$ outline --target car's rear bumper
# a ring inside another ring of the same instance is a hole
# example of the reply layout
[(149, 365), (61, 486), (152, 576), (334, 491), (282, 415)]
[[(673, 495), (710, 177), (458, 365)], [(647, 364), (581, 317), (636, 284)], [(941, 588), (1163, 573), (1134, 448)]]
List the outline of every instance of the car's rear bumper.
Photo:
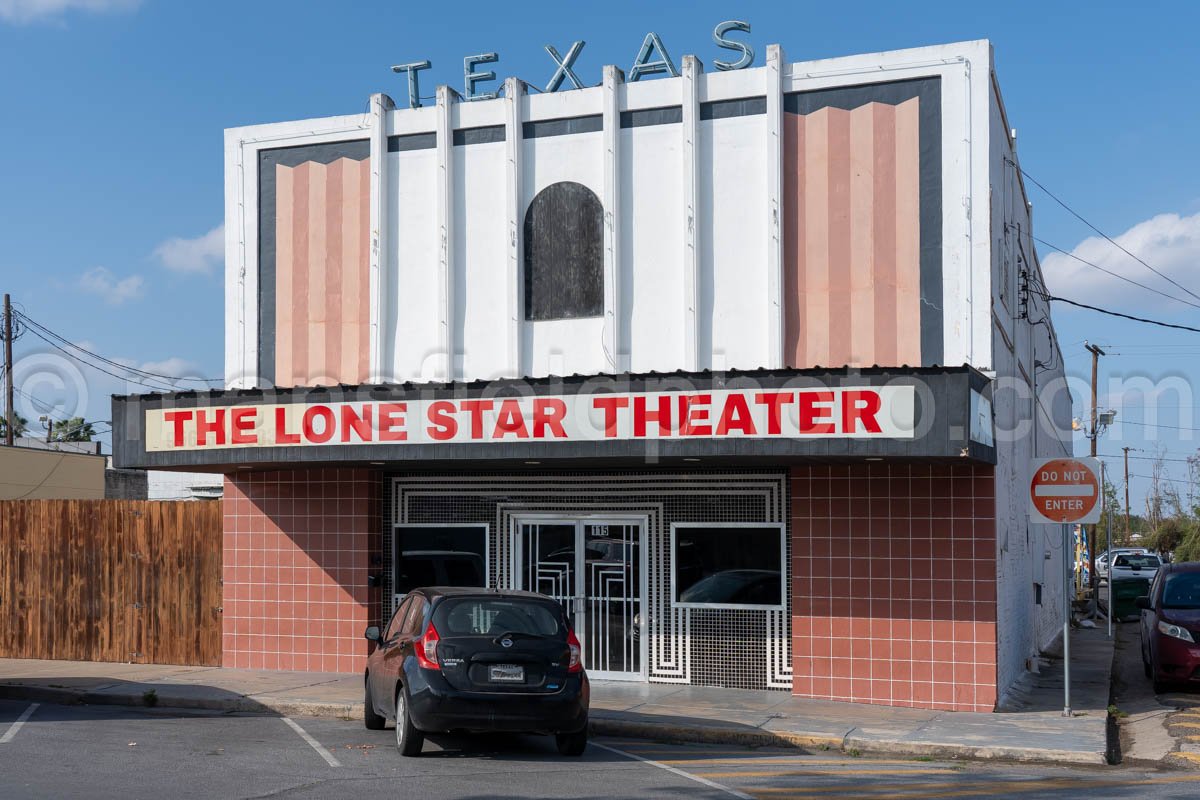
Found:
[(569, 678), (561, 691), (544, 694), (466, 692), (455, 690), (436, 672), (421, 670), (420, 677), (414, 676), (408, 681), (409, 711), (413, 724), (423, 732), (520, 732), (553, 734), (578, 732), (586, 726), (590, 699), (590, 688), (585, 674)]

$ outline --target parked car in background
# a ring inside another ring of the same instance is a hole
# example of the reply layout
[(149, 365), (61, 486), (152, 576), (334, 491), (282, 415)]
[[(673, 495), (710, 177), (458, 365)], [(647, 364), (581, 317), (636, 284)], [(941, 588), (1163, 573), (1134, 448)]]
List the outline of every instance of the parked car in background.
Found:
[(1162, 563), (1156, 554), (1144, 553), (1124, 553), (1114, 556), (1109, 572), (1109, 577), (1114, 581), (1129, 578), (1142, 578), (1153, 580)]
[(718, 572), (703, 578), (680, 593), (679, 603), (777, 606), (781, 603), (782, 585), (781, 572), (769, 570), (737, 569)]
[(1193, 687), (1200, 687), (1200, 562), (1165, 565), (1158, 572), (1148, 595), (1137, 599), (1137, 605), (1141, 610), (1140, 634), (1142, 658), (1146, 676), (1154, 681), (1155, 692), (1161, 692), (1172, 684), (1189, 684)]
[(581, 648), (561, 605), (550, 598), (533, 592), (454, 587), (435, 587), (410, 590), (383, 632), (372, 625), (364, 634), (377, 648), (368, 656), (364, 693), (364, 715), (366, 728), (380, 731), (388, 720), (395, 721), (397, 746), (404, 756), (420, 755), (426, 733), (475, 732), (537, 733), (555, 735), (557, 749), (564, 755), (580, 756), (586, 749), (590, 688), (583, 666)]
[(1138, 547), (1129, 547), (1127, 548), (1117, 548), (1099, 553), (1095, 560), (1097, 576), (1100, 580), (1107, 579), (1109, 570), (1109, 559), (1111, 555), (1114, 559), (1117, 555), (1128, 553), (1143, 553), (1147, 552), (1146, 548)]

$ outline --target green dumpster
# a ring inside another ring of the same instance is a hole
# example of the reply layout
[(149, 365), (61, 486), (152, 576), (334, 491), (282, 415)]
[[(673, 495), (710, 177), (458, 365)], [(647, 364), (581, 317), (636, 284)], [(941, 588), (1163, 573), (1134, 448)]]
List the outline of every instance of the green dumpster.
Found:
[(1148, 595), (1150, 583), (1149, 578), (1121, 578), (1112, 581), (1112, 588), (1111, 603), (1113, 610), (1113, 620), (1120, 620), (1140, 613), (1135, 604), (1136, 598)]

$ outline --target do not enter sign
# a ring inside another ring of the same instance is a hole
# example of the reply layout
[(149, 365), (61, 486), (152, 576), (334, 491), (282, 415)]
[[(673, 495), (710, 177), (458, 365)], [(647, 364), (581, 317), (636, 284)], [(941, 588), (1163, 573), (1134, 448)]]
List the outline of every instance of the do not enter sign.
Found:
[(1031, 515), (1034, 521), (1052, 523), (1093, 523), (1098, 521), (1101, 508), (1100, 500), (1099, 465), (1097, 460), (1088, 458), (1033, 459), (1030, 484)]

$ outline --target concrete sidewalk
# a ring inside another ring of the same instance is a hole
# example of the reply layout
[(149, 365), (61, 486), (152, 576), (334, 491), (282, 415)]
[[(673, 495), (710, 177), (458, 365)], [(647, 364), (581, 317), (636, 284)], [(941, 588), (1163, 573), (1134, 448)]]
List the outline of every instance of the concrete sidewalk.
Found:
[[(594, 733), (672, 741), (762, 745), (789, 745), (811, 750), (956, 758), (995, 759), (1097, 765), (1106, 763), (1106, 724), (1112, 645), (1102, 631), (1080, 630), (1072, 636), (1074, 717), (1062, 717), (1061, 677), (1052, 666), (1022, 691), (1015, 711), (1000, 713), (943, 712), (802, 699), (780, 692), (593, 681), (591, 720)], [(362, 679), (360, 675), (82, 662), (0, 659), (0, 697), (66, 703), (145, 705), (150, 691), (157, 706), (317, 716), (362, 717)]]

